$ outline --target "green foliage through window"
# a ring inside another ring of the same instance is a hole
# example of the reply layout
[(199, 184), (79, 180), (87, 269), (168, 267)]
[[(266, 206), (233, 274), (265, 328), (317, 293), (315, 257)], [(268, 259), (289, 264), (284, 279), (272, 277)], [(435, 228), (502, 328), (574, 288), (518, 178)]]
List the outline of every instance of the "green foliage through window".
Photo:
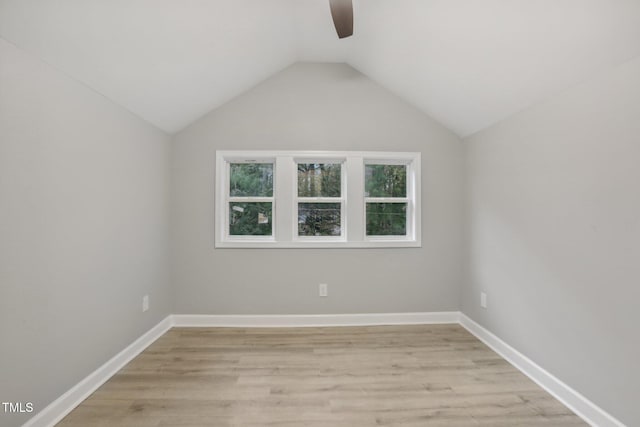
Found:
[(341, 203), (299, 203), (298, 208), (298, 234), (301, 236), (340, 236), (341, 232)]
[(231, 202), (229, 208), (229, 235), (242, 235), (265, 236), (272, 235), (272, 202)]
[(230, 163), (230, 197), (269, 197), (273, 196), (273, 164), (269, 163)]
[(341, 164), (298, 163), (298, 197), (341, 197)]
[(405, 165), (381, 165), (369, 164), (365, 166), (365, 197), (406, 197), (407, 193), (406, 188), (406, 179), (407, 173)]
[(402, 236), (406, 235), (407, 213), (407, 203), (366, 203), (366, 234), (369, 236), (383, 236), (387, 235), (398, 236)]

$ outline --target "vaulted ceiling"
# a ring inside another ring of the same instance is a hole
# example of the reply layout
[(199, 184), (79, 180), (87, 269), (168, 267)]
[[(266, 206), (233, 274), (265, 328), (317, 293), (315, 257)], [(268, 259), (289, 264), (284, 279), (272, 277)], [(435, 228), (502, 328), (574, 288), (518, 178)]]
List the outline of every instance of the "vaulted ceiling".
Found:
[(346, 62), (427, 113), (461, 136), (469, 135), (556, 93), (640, 55), (640, 0), (354, 0), (355, 35), (339, 41), (335, 33), (326, 0), (0, 0), (0, 36), (57, 68), (169, 133), (177, 132), (201, 116), (296, 61)]

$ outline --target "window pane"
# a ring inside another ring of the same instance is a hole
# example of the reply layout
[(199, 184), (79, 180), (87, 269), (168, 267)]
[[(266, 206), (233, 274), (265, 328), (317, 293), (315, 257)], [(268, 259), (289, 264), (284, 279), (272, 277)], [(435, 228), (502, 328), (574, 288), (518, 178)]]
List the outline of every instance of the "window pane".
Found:
[(336, 164), (300, 163), (298, 166), (298, 197), (341, 197), (341, 164)]
[(341, 236), (341, 203), (299, 203), (298, 208), (298, 232), (299, 236)]
[(365, 197), (406, 197), (406, 165), (365, 165)]
[(407, 203), (366, 203), (366, 234), (369, 236), (399, 235), (406, 236), (407, 210)]
[(231, 163), (230, 168), (230, 196), (235, 197), (269, 197), (273, 196), (273, 163), (256, 164), (250, 163)]
[(266, 202), (246, 203), (242, 202), (231, 202), (229, 209), (229, 235), (272, 235), (272, 202)]

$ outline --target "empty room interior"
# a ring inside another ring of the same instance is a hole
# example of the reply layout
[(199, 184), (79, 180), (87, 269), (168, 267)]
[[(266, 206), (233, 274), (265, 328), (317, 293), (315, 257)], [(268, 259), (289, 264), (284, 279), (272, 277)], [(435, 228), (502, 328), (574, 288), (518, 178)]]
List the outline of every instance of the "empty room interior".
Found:
[(640, 427), (640, 1), (636, 0), (55, 0), (0, 0), (0, 427), (395, 426), (456, 427), (565, 426)]

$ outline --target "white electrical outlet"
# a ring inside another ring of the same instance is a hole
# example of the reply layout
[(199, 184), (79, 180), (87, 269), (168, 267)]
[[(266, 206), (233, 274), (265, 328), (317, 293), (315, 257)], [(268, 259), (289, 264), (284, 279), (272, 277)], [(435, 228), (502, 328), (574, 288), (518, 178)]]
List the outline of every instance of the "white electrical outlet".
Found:
[(148, 295), (144, 295), (142, 301), (142, 311), (145, 312), (149, 310), (149, 297)]
[(322, 297), (327, 297), (328, 295), (328, 285), (326, 284), (319, 284), (319, 296)]
[(481, 292), (480, 297), (480, 306), (485, 309), (487, 308), (487, 295), (485, 292)]

